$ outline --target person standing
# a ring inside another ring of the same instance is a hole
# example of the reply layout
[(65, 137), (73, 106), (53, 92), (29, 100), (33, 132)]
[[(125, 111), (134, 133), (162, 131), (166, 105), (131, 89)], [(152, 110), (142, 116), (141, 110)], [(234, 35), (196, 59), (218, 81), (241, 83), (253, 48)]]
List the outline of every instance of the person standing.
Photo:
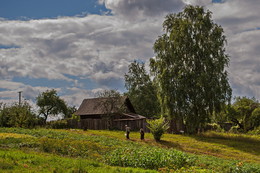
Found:
[(129, 139), (130, 129), (131, 128), (126, 125), (125, 126), (126, 132), (126, 139)]
[(145, 135), (144, 130), (142, 127), (140, 130), (140, 139), (143, 140), (144, 140), (144, 133)]

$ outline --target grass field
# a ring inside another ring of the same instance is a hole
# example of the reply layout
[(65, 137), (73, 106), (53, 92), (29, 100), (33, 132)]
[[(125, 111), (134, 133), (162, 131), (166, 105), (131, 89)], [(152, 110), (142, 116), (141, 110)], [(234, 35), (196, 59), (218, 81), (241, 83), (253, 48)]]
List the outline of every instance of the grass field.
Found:
[(91, 130), (85, 131), (72, 129), (68, 130), (36, 129), (4, 128), (0, 128), (0, 172), (107, 172), (105, 173), (114, 172), (232, 172), (260, 172), (260, 136), (239, 135), (223, 133), (210, 132), (192, 136), (168, 134), (164, 135), (161, 142), (155, 142), (149, 133), (145, 134), (145, 140), (141, 141), (137, 132), (130, 132), (130, 140), (125, 139), (124, 132), (120, 131)]

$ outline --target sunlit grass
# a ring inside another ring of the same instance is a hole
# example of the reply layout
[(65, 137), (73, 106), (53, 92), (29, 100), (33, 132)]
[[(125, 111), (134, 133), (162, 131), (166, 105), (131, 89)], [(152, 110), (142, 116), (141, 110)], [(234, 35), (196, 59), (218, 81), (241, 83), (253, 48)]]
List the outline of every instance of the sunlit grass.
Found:
[[(238, 135), (210, 132), (191, 136), (185, 135), (165, 134), (160, 142), (156, 142), (150, 133), (145, 133), (145, 140), (140, 140), (140, 136), (139, 132), (130, 132), (130, 140), (125, 139), (124, 131), (90, 130), (85, 131), (72, 129), (64, 130), (42, 129), (0, 128), (0, 150), (8, 149), (11, 152), (22, 152), (24, 151), (41, 153), (39, 155), (50, 154), (58, 158), (64, 158), (89, 161), (98, 163), (105, 166), (107, 156), (111, 156), (111, 159), (117, 159), (117, 152), (129, 148), (131, 148), (135, 156), (124, 154), (125, 152), (120, 153), (120, 157), (125, 158), (129, 157), (133, 160), (125, 162), (132, 166), (143, 167), (134, 161), (145, 160), (147, 150), (151, 152), (149, 156), (151, 160), (156, 160), (158, 155), (155, 151), (164, 151), (161, 153), (167, 153), (167, 150), (174, 149), (185, 152), (189, 158), (197, 158), (193, 164), (183, 164), (184, 168), (179, 167), (174, 171), (193, 172), (209, 172), (213, 170), (216, 172), (231, 172), (236, 169), (240, 169), (248, 172), (258, 170), (260, 173), (259, 158), (259, 136)], [(0, 160), (0, 164), (5, 165), (2, 169), (8, 169), (12, 170), (16, 168), (15, 164), (9, 164), (11, 161), (5, 158)], [(173, 169), (176, 167), (167, 166), (163, 169), (158, 166), (153, 169), (169, 172), (169, 168)], [(43, 162), (41, 166), (46, 166)], [(51, 172), (56, 171), (51, 168)], [(34, 168), (43, 171), (39, 168)], [(137, 151), (140, 155), (136, 154)], [(71, 167), (71, 172), (73, 172)]]
[(28, 138), (33, 137), (33, 136), (25, 134), (10, 133), (0, 133), (0, 139), (11, 138)]
[[(260, 137), (258, 136), (233, 134), (225, 133), (209, 132), (198, 135), (189, 136), (187, 135), (165, 134), (164, 135), (161, 142), (157, 142), (153, 140), (153, 136), (149, 133), (145, 133), (145, 141), (140, 140), (140, 134), (137, 132), (130, 132), (130, 140), (136, 142), (149, 145), (170, 148), (178, 149), (187, 152), (197, 154), (204, 154), (212, 156), (216, 156), (221, 158), (239, 160), (243, 161), (250, 162), (260, 163)], [(89, 130), (84, 133), (91, 135), (101, 135), (115, 138), (120, 139), (125, 139), (124, 132), (118, 131), (101, 131)]]
[(127, 168), (113, 167), (105, 165), (101, 163), (80, 158), (76, 158), (62, 157), (51, 154), (35, 152), (27, 152), (11, 149), (6, 150), (4, 151), (0, 149), (0, 172), (15, 172), (19, 173), (26, 172), (61, 172), (59, 173), (68, 172), (75, 172), (104, 173), (133, 173), (151, 173), (157, 171), (139, 169), (137, 168)]

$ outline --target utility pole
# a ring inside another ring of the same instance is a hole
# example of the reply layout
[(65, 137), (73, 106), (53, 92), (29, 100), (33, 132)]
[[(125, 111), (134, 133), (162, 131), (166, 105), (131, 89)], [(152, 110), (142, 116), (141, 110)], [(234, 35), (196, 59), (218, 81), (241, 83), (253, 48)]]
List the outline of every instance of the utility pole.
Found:
[(22, 91), (17, 92), (19, 93), (19, 107), (21, 104), (21, 95)]

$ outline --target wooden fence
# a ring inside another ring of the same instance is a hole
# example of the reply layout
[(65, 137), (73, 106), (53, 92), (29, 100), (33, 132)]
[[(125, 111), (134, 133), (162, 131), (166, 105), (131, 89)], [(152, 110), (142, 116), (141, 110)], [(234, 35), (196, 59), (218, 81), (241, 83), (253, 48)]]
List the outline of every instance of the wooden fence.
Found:
[(149, 130), (146, 125), (147, 125), (146, 121), (145, 119), (137, 120), (129, 120), (117, 121), (113, 121), (111, 127), (109, 127), (109, 123), (108, 120), (104, 119), (82, 119), (80, 120), (68, 120), (68, 124), (70, 128), (88, 129), (97, 130), (115, 129), (118, 130), (125, 130), (125, 125), (128, 125), (131, 129), (133, 131), (139, 131), (141, 127), (142, 128), (143, 128), (145, 132), (149, 132)]

